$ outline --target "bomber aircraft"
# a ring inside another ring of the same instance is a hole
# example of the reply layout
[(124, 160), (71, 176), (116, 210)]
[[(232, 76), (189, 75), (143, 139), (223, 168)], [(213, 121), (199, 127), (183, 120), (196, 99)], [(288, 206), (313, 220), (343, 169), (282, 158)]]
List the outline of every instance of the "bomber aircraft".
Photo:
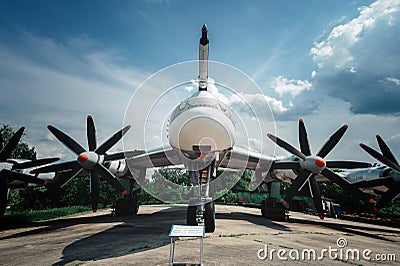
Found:
[[(208, 73), (208, 63), (209, 43), (207, 26), (203, 25), (199, 48), (199, 61), (198, 90), (175, 107), (170, 114), (168, 128), (168, 137), (169, 147), (150, 151), (135, 150), (109, 154), (105, 153), (120, 140), (131, 126), (126, 126), (97, 148), (93, 119), (89, 115), (87, 122), (88, 151), (69, 136), (53, 126), (48, 127), (55, 137), (59, 140), (77, 155), (76, 160), (47, 166), (33, 170), (32, 173), (57, 172), (52, 183), (61, 187), (74, 177), (89, 173), (91, 177), (92, 205), (93, 211), (97, 209), (99, 198), (100, 179), (104, 179), (122, 193), (126, 193), (125, 189), (114, 176), (125, 177), (131, 179), (131, 184), (135, 182), (140, 183), (145, 177), (147, 169), (158, 167), (184, 166), (187, 171), (192, 184), (187, 213), (187, 224), (194, 225), (204, 222), (206, 232), (215, 232), (215, 212), (210, 184), (221, 177), (216, 175), (218, 169), (236, 169), (241, 168), (254, 170), (253, 180), (262, 181), (269, 176), (273, 176), (284, 182), (289, 172), (293, 185), (287, 197), (292, 197), (305, 186), (309, 189), (320, 217), (323, 218), (323, 213), (320, 193), (317, 184), (317, 180), (326, 179), (337, 184), (345, 189), (363, 196), (362, 192), (353, 187), (344, 179), (328, 168), (361, 168), (371, 166), (367, 163), (348, 161), (325, 161), (325, 157), (336, 146), (347, 129), (347, 124), (333, 134), (316, 155), (312, 155), (309, 147), (307, 135), (303, 121), (299, 121), (299, 129), (300, 151), (281, 139), (271, 134), (267, 136), (278, 145), (296, 156), (283, 160), (278, 160), (274, 157), (246, 148), (236, 145), (237, 135), (236, 122), (233, 117), (231, 107), (226, 104), (208, 91), (209, 80)], [(137, 200), (132, 200), (132, 205), (138, 205)], [(130, 207), (137, 210), (137, 206)]]

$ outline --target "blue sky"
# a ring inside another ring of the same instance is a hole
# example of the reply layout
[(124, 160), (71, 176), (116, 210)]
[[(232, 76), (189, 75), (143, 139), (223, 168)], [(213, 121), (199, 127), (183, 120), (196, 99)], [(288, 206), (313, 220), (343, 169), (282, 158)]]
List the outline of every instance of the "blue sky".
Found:
[(0, 121), (16, 128), (26, 124), (26, 140), (37, 148), (39, 155), (72, 156), (46, 130), (46, 124), (56, 125), (85, 145), (85, 120), (87, 113), (94, 116), (100, 142), (121, 127), (125, 110), (132, 94), (148, 76), (161, 69), (180, 62), (197, 59), (201, 25), (205, 23), (209, 26), (210, 59), (228, 64), (241, 70), (254, 80), (263, 92), (275, 115), (278, 135), (297, 145), (297, 122), (300, 117), (305, 120), (314, 153), (332, 132), (345, 123), (349, 123), (349, 130), (330, 158), (371, 160), (357, 145), (362, 142), (375, 146), (375, 134), (379, 133), (400, 155), (400, 73), (400, 1), (350, 1), (346, 0), (312, 1), (183, 1), (0, 1), (0, 86), (2, 94), (0, 101)]

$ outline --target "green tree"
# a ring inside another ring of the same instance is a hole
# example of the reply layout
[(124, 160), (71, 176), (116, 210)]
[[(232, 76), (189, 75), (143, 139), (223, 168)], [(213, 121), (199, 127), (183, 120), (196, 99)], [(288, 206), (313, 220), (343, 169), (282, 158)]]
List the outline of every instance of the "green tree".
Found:
[[(233, 192), (244, 191), (248, 191), (249, 189), (249, 185), (251, 181), (252, 176), (254, 171), (250, 170), (245, 170), (240, 177), (240, 178), (237, 176), (238, 174), (234, 172), (229, 175), (232, 175), (232, 182), (238, 181), (237, 182), (231, 189)], [(231, 185), (233, 184), (228, 184)]]
[(153, 173), (153, 178), (155, 182), (160, 178), (164, 178), (176, 184), (190, 186), (191, 182), (186, 170), (177, 169), (159, 168), (161, 169), (156, 170), (154, 174)]

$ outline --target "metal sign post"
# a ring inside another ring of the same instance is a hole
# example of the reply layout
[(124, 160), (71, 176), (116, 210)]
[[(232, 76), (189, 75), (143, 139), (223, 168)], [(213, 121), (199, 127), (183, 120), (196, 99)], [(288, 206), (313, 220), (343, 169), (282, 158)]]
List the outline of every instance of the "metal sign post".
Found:
[[(204, 226), (198, 226), (176, 225), (172, 225), (169, 235), (170, 239), (170, 264), (168, 265), (181, 265), (179, 264), (186, 265), (202, 265), (203, 257), (203, 241), (205, 233), (205, 229)], [(199, 237), (200, 239), (200, 263), (198, 263), (192, 264), (194, 263), (180, 262), (178, 263), (174, 262), (175, 242), (181, 237)]]

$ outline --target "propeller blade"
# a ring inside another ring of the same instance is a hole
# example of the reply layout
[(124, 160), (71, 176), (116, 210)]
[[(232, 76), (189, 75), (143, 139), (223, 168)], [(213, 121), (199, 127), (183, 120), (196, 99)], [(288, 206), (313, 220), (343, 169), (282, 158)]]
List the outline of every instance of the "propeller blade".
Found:
[(89, 151), (93, 151), (95, 150), (97, 146), (96, 137), (96, 132), (95, 127), (92, 116), (90, 114), (87, 118), (87, 135)]
[(324, 158), (337, 144), (343, 136), (346, 131), (348, 127), (347, 125), (344, 125), (335, 132), (323, 146), (317, 154), (318, 157)]
[(363, 162), (349, 161), (329, 161), (325, 162), (327, 163), (326, 167), (330, 168), (341, 169), (351, 169), (364, 168), (368, 168), (372, 166), (370, 163)]
[(93, 212), (96, 212), (98, 207), (100, 188), (100, 179), (98, 175), (99, 174), (94, 173), (94, 171), (90, 171), (90, 177), (91, 195), (91, 203)]
[(8, 177), (6, 178), (20, 181), (27, 183), (32, 183), (42, 185), (46, 185), (48, 182), (45, 180), (40, 179), (34, 176), (29, 175), (22, 173), (4, 169), (1, 173), (3, 177)]
[(25, 127), (21, 127), (20, 129), (16, 131), (14, 135), (12, 136), (8, 142), (2, 149), (0, 152), (0, 162), (5, 162), (11, 155), (11, 154), (18, 144), (23, 134)]
[(55, 137), (67, 147), (72, 151), (78, 155), (83, 152), (85, 152), (85, 149), (73, 139), (69, 136), (63, 132), (56, 128), (50, 125), (48, 125), (48, 129), (52, 132)]
[(281, 162), (277, 161), (279, 162), (274, 162), (271, 167), (271, 169), (299, 169), (300, 166), (299, 162)]
[(50, 165), (35, 169), (30, 171), (31, 174), (44, 173), (54, 172), (61, 171), (70, 170), (75, 168), (76, 167), (80, 167), (76, 161), (70, 161), (66, 162), (57, 164)]
[(386, 165), (390, 167), (399, 172), (400, 172), (400, 167), (386, 157), (380, 154), (380, 153), (366, 145), (362, 143), (361, 142), (360, 147), (363, 149), (369, 154), (373, 157), (381, 162)]
[(373, 203), (369, 201), (370, 198), (365, 194), (351, 184), (346, 180), (341, 177), (326, 167), (321, 173), (324, 176), (334, 183), (338, 185), (344, 190), (351, 194), (355, 197), (363, 201), (364, 202), (368, 202)]
[(116, 133), (106, 141), (99, 147), (95, 150), (95, 152), (102, 155), (106, 152), (118, 142), (123, 136), (131, 127), (132, 126), (128, 125)]
[(300, 172), (296, 178), (292, 183), (291, 187), (290, 188), (287, 192), (286, 194), (285, 201), (291, 200), (294, 196), (298, 194), (301, 189), (308, 180), (309, 178), (312, 174), (310, 171), (304, 169), (300, 171)]
[(107, 155), (104, 156), (104, 161), (109, 161), (118, 160), (122, 159), (136, 157), (134, 156), (140, 155), (145, 153), (145, 151), (141, 150), (136, 150), (134, 151), (120, 152), (118, 153)]
[(303, 153), (299, 151), (294, 147), (290, 144), (279, 138), (271, 134), (267, 134), (268, 137), (279, 146), (294, 155), (304, 160), (306, 157)]
[(397, 183), (390, 187), (388, 191), (384, 193), (380, 199), (377, 204), (377, 208), (379, 209), (389, 203), (393, 200), (399, 196), (400, 192), (400, 183)]
[(398, 166), (399, 166), (399, 164), (395, 157), (388, 146), (387, 145), (382, 138), (378, 135), (376, 135), (376, 136), (378, 143), (378, 144), (383, 155), (384, 156), (394, 163)]
[(310, 184), (311, 194), (313, 201), (315, 207), (320, 218), (320, 219), (324, 219), (324, 212), (322, 202), (321, 195), (318, 184), (316, 180), (314, 173), (310, 178), (309, 180)]
[(301, 151), (304, 155), (309, 156), (311, 155), (311, 153), (309, 145), (308, 138), (306, 130), (304, 123), (302, 119), (300, 119), (299, 122), (299, 140)]
[(117, 190), (123, 194), (126, 194), (126, 191), (119, 181), (115, 178), (114, 177), (112, 173), (105, 167), (101, 164), (97, 164), (92, 172), (94, 172), (98, 175), (99, 175), (106, 181), (111, 185)]
[(75, 177), (79, 175), (83, 170), (79, 165), (77, 165), (73, 167), (71, 171), (66, 172), (56, 173), (55, 177), (53, 179), (49, 184), (50, 186), (55, 187), (61, 188), (63, 187)]
[(59, 158), (42, 158), (44, 159), (40, 159), (26, 162), (14, 164), (12, 168), (12, 170), (23, 169), (35, 167), (51, 163), (59, 160)]

